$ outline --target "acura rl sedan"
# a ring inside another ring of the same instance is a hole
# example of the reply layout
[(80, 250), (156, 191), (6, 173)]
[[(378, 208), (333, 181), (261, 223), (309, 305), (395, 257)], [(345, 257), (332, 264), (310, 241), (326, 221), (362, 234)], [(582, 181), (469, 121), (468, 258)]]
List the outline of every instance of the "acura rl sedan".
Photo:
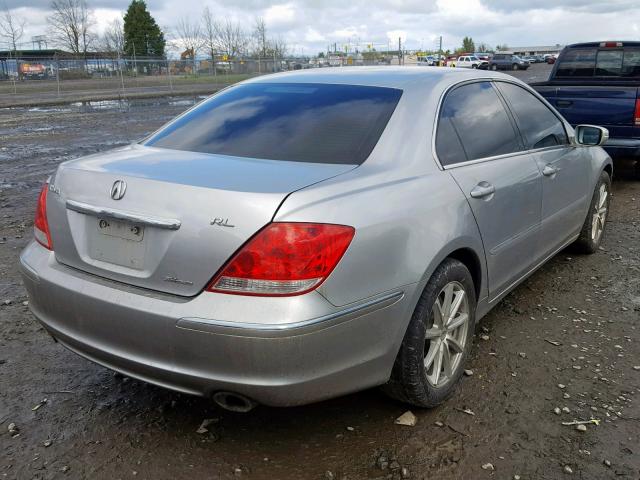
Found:
[(573, 129), (544, 99), (520, 81), (502, 74), (465, 69), (427, 69), (416, 67), (364, 67), (302, 71), (264, 76), (232, 86), (198, 104), (137, 144), (63, 163), (43, 187), (38, 200), (33, 241), (21, 254), (21, 267), (31, 310), (56, 341), (79, 355), (123, 374), (182, 392), (208, 397), (223, 407), (244, 412), (257, 404), (284, 406), (304, 404), (380, 385), (393, 397), (417, 406), (431, 407), (445, 400), (460, 378), (472, 344), (476, 322), (529, 275), (566, 246), (592, 254), (602, 241), (609, 206), (612, 162), (600, 146), (609, 136), (605, 129), (584, 124)]

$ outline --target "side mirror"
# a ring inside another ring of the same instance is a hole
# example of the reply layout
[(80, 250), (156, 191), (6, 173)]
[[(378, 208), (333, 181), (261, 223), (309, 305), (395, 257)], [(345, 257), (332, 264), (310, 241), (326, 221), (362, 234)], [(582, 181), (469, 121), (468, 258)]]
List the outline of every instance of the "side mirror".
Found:
[(579, 125), (575, 127), (575, 142), (577, 145), (594, 146), (599, 146), (604, 144), (609, 138), (609, 133), (607, 129), (602, 127), (591, 125)]

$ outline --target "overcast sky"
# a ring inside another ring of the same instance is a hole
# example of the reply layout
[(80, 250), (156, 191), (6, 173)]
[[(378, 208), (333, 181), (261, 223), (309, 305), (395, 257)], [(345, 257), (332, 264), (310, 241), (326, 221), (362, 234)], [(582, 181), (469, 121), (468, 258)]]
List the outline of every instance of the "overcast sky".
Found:
[[(224, 2), (208, 0), (147, 0), (148, 8), (163, 29), (171, 29), (179, 17), (188, 16), (197, 20), (205, 4), (220, 18), (235, 18), (250, 29), (256, 16), (262, 16), (266, 21), (268, 33), (283, 35), (293, 53), (310, 55), (326, 49), (329, 44), (337, 43), (338, 47), (359, 42), (362, 49), (371, 43), (379, 49), (386, 49), (388, 43), (395, 47), (400, 36), (408, 49), (431, 49), (436, 47), (438, 36), (443, 35), (443, 47), (453, 49), (460, 46), (462, 37), (469, 34), (477, 44), (483, 42), (493, 47), (498, 44), (506, 44), (510, 46), (549, 45), (595, 40), (640, 40), (640, 0), (342, 0), (294, 0), (283, 2), (276, 0), (235, 0)], [(0, 0), (0, 7), (4, 4), (26, 19), (27, 25), (23, 41), (29, 41), (33, 35), (47, 35), (46, 19), (50, 0)], [(93, 9), (98, 31), (114, 19), (122, 15), (128, 4), (129, 0), (86, 0)]]

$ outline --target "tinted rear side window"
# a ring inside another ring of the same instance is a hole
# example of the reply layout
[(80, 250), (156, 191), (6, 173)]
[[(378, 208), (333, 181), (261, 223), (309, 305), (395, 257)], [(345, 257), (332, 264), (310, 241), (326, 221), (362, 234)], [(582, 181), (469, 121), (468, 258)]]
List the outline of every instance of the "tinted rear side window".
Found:
[(625, 48), (624, 52), (622, 70), (622, 77), (640, 77), (640, 47), (634, 47), (632, 48)]
[(523, 88), (510, 83), (498, 82), (496, 84), (507, 100), (515, 116), (520, 130), (524, 138), (527, 149), (541, 148), (566, 144), (568, 141), (563, 124), (551, 110), (532, 94)]
[(556, 71), (556, 77), (578, 77), (593, 76), (595, 67), (596, 56), (597, 48), (576, 48), (566, 51), (564, 55), (563, 55)]
[[(448, 93), (444, 100), (441, 110), (436, 139), (436, 152), (441, 163), (445, 165), (510, 153), (521, 150), (520, 142), (501, 100), (489, 82), (478, 82), (458, 87)], [(465, 154), (463, 158), (461, 151)]]
[(556, 77), (640, 77), (640, 47), (628, 47), (612, 49), (599, 49), (594, 47), (592, 48), (581, 48), (571, 49), (566, 52), (561, 59), (556, 72)]
[(233, 87), (207, 100), (153, 135), (145, 144), (150, 146), (189, 151), (264, 159), (337, 164), (361, 164), (371, 153), (387, 124), (402, 94), (400, 89), (347, 85), (319, 84), (256, 83)]

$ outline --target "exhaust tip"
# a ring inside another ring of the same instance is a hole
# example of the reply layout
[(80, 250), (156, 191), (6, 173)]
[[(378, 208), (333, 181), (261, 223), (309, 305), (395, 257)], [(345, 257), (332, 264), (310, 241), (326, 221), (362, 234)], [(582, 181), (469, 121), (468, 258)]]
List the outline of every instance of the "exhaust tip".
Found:
[(231, 392), (222, 391), (214, 393), (213, 397), (213, 401), (222, 408), (229, 411), (241, 413), (246, 413), (252, 410), (257, 406), (256, 402), (242, 395)]

